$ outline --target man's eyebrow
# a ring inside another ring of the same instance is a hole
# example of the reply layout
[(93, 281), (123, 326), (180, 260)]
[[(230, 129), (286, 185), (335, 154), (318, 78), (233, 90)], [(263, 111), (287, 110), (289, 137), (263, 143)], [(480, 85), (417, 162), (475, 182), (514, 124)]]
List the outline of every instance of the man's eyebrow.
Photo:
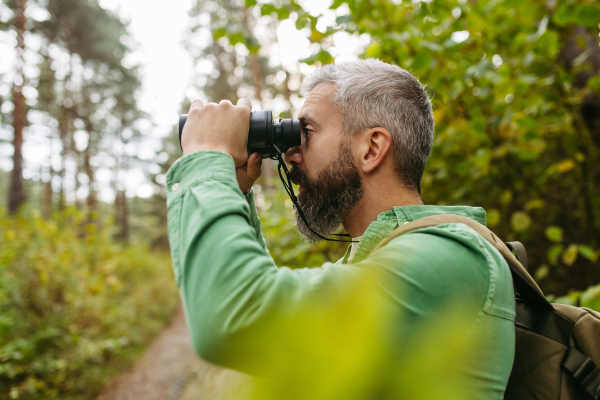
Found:
[(298, 118), (302, 126), (305, 126), (310, 124), (316, 127), (316, 129), (319, 125), (309, 116), (302, 116)]

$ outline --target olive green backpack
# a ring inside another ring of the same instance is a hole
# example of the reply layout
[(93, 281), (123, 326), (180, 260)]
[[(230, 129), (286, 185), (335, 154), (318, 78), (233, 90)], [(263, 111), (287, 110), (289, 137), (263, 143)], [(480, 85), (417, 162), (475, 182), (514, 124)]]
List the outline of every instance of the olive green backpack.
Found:
[(382, 240), (373, 251), (377, 250), (396, 237), (417, 229), (451, 223), (461, 223), (467, 225), (489, 242), (500, 252), (507, 262), (512, 274), (516, 300), (516, 317), (515, 321), (516, 337), (515, 359), (505, 394), (506, 400), (573, 400), (600, 399), (600, 313), (589, 309), (549, 303), (536, 283), (527, 271), (527, 257), (524, 246), (518, 242), (503, 243), (496, 235), (483, 225), (467, 217), (451, 214), (442, 214), (419, 219), (399, 227)]

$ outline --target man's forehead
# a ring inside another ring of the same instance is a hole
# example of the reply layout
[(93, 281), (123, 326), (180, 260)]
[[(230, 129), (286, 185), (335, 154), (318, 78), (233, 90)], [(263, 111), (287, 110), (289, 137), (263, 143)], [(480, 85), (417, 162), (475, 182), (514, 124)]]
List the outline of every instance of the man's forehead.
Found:
[(309, 122), (307, 121), (315, 122), (323, 118), (330, 116), (332, 112), (335, 112), (331, 99), (332, 95), (334, 94), (336, 89), (334, 83), (324, 82), (316, 86), (308, 95), (300, 111), (299, 120)]

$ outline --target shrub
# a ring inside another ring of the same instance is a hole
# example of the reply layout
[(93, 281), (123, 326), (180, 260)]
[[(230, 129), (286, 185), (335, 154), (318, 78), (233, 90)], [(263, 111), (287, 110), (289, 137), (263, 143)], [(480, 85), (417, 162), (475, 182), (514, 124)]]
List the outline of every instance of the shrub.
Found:
[(178, 303), (177, 290), (173, 282), (169, 256), (165, 254), (151, 254), (144, 245), (124, 246), (111, 241), (111, 225), (100, 226), (85, 224), (79, 212), (70, 210), (49, 222), (35, 216), (8, 217), (0, 209), (0, 398), (22, 399), (49, 398), (88, 398), (106, 382), (109, 372), (122, 367), (123, 361), (130, 359), (162, 328)]

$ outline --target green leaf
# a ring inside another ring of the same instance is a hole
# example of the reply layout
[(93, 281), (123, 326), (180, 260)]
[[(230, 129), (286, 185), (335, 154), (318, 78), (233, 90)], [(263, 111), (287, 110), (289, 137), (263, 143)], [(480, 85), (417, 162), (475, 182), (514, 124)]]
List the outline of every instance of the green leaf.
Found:
[(520, 81), (530, 84), (533, 84), (537, 82), (537, 77), (533, 75), (522, 75), (518, 77)]
[(298, 18), (295, 23), (296, 28), (297, 30), (301, 30), (306, 27), (309, 21), (306, 17), (298, 17)]
[(598, 6), (588, 5), (580, 5), (576, 7), (574, 14), (575, 16), (574, 18), (576, 23), (583, 26), (590, 28), (598, 27), (600, 23), (600, 9)]
[(570, 244), (564, 252), (562, 256), (562, 261), (565, 265), (570, 266), (572, 266), (575, 262), (577, 258), (578, 254), (578, 245), (576, 244)]
[(233, 45), (240, 43), (245, 43), (245, 39), (242, 33), (240, 32), (235, 32), (228, 35), (228, 36), (230, 43)]
[(504, 190), (500, 196), (500, 200), (501, 204), (506, 205), (507, 205), (512, 201), (513, 197), (513, 193), (511, 190), (507, 189), (505, 190)]
[(289, 19), (290, 15), (290, 12), (288, 8), (286, 7), (281, 7), (276, 10), (278, 19), (281, 21), (288, 19)]
[(213, 30), (213, 39), (216, 40), (227, 35), (227, 30), (223, 27), (219, 27), (221, 28), (217, 28), (214, 32)]
[(436, 43), (429, 41), (425, 40), (421, 40), (420, 44), (421, 46), (429, 49), (435, 51), (443, 51), (444, 49), (444, 47)]
[(548, 175), (555, 173), (563, 174), (572, 170), (576, 167), (576, 163), (571, 159), (566, 159), (556, 163), (555, 163), (550, 166), (547, 171)]
[(316, 42), (318, 43), (322, 41), (325, 35), (321, 32), (316, 29), (312, 29), (314, 30), (311, 30), (311, 34), (309, 38), (310, 41), (312, 42)]
[(336, 19), (336, 24), (341, 25), (341, 24), (345, 24), (351, 21), (352, 19), (351, 15), (341, 15), (343, 16), (338, 16)]
[(323, 65), (328, 64), (333, 62), (334, 60), (330, 53), (328, 51), (322, 50), (317, 54), (317, 60), (321, 62)]
[(278, 10), (276, 8), (273, 4), (266, 3), (261, 6), (261, 15), (266, 16), (266, 15), (270, 15)]
[(574, 18), (573, 13), (569, 8), (567, 4), (563, 3), (557, 9), (553, 16), (553, 22), (560, 26), (564, 26), (570, 23), (574, 22)]
[(548, 249), (547, 258), (548, 260), (551, 265), (556, 265), (561, 254), (563, 250), (564, 246), (559, 244), (558, 244), (551, 246), (549, 250)]
[(581, 291), (574, 291), (565, 296), (560, 297), (555, 299), (554, 302), (559, 304), (563, 304), (573, 306), (578, 306), (579, 300), (581, 295)]
[(245, 0), (245, 6), (248, 8), (255, 6), (257, 4), (257, 0)]
[(563, 229), (557, 226), (550, 226), (546, 228), (545, 233), (546, 237), (551, 241), (557, 243), (561, 242), (563, 239)]
[(560, 51), (563, 45), (562, 40), (558, 32), (554, 30), (548, 30), (536, 43), (536, 47), (539, 54), (545, 57), (555, 57), (558, 52)]
[(250, 53), (255, 54), (257, 54), (260, 49), (260, 43), (259, 43), (257, 38), (253, 36), (245, 36), (245, 42), (246, 46), (250, 52)]
[(334, 0), (333, 4), (330, 7), (330, 9), (335, 9), (339, 8), (342, 4), (348, 2), (345, 0)]
[(380, 57), (381, 52), (382, 48), (380, 43), (376, 42), (373, 42), (366, 50), (366, 55), (369, 57), (376, 58)]
[(588, 79), (586, 85), (591, 89), (595, 91), (600, 91), (600, 75), (596, 75), (598, 76), (594, 76)]
[(589, 308), (596, 311), (600, 311), (600, 285), (590, 287), (584, 291), (581, 295), (580, 299), (580, 303), (581, 307)]
[(544, 264), (536, 270), (534, 278), (537, 281), (541, 280), (547, 277), (549, 273), (549, 268), (548, 266)]
[(462, 93), (464, 89), (464, 85), (462, 81), (458, 80), (454, 82), (447, 94), (451, 99), (455, 99)]
[(587, 245), (580, 244), (578, 247), (579, 247), (579, 254), (583, 257), (594, 262), (598, 259), (596, 253), (593, 248)]
[(522, 211), (517, 211), (512, 214), (511, 221), (511, 226), (515, 232), (521, 232), (527, 230), (530, 226), (532, 221), (528, 214)]
[(538, 125), (538, 123), (536, 119), (528, 117), (523, 117), (525, 118), (520, 118), (516, 120), (517, 124), (523, 128), (527, 130), (531, 130), (535, 129)]
[(427, 49), (422, 49), (417, 55), (415, 59), (411, 65), (411, 70), (414, 71), (418, 71), (427, 68), (430, 64), (432, 59), (431, 52)]
[(540, 199), (534, 199), (536, 200), (531, 200), (526, 203), (525, 208), (526, 211), (529, 211), (537, 209), (543, 208), (545, 204), (545, 201)]
[(498, 225), (500, 221), (501, 215), (500, 217), (500, 212), (496, 209), (492, 209), (486, 212), (486, 222), (488, 227), (493, 227)]

